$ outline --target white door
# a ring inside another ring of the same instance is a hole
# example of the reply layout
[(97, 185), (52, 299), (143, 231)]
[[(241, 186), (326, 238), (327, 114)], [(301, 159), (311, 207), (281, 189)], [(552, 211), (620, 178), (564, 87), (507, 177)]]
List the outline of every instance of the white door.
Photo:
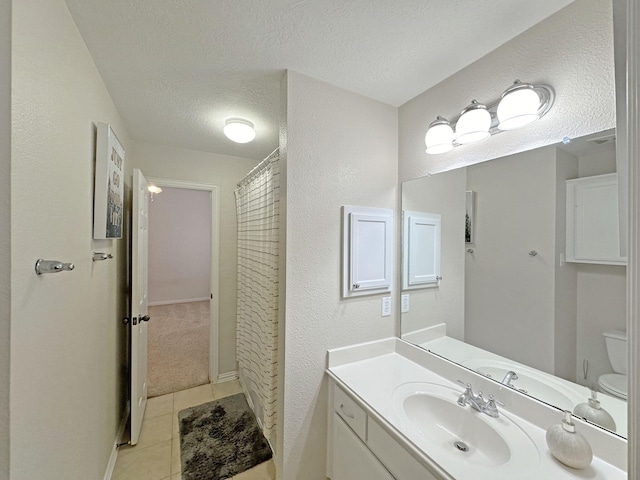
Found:
[(133, 204), (132, 227), (132, 284), (131, 341), (131, 432), (130, 444), (135, 445), (138, 441), (147, 400), (147, 334), (149, 317), (148, 312), (148, 218), (149, 196), (147, 181), (139, 169), (133, 169)]

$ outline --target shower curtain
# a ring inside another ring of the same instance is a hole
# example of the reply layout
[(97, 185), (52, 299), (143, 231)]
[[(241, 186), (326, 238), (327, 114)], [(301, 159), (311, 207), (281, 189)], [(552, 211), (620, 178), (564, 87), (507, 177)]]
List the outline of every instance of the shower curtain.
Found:
[(278, 148), (250, 172), (238, 185), (235, 191), (238, 229), (237, 262), (237, 327), (236, 344), (240, 378), (247, 389), (257, 417), (261, 424), (266, 438), (274, 445), (275, 441), (277, 413), (278, 307), (279, 199), (279, 155)]

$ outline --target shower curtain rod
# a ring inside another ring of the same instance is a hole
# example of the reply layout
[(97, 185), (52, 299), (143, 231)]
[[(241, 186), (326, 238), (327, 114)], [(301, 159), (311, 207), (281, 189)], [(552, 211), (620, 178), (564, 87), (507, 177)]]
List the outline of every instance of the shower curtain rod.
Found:
[(237, 184), (237, 188), (245, 185), (248, 183), (266, 168), (270, 163), (274, 161), (279, 153), (279, 146), (274, 151), (270, 153), (267, 157), (258, 164), (241, 180)]

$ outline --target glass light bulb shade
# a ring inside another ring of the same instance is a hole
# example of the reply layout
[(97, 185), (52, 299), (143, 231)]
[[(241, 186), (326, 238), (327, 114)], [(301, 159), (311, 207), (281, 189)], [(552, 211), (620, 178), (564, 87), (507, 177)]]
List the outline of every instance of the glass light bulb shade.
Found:
[(148, 188), (148, 190), (150, 193), (157, 194), (162, 192), (162, 188), (159, 187), (155, 185), (149, 185)]
[(490, 136), (489, 130), (491, 126), (491, 116), (485, 106), (477, 106), (472, 108), (467, 107), (463, 112), (456, 124), (456, 142), (463, 144), (467, 144), (483, 140)]
[(253, 123), (249, 121), (242, 119), (233, 118), (226, 121), (223, 131), (226, 137), (237, 143), (247, 143), (253, 140), (256, 135)]
[(438, 154), (445, 153), (453, 149), (454, 132), (449, 123), (445, 121), (436, 121), (431, 124), (425, 136), (426, 152), (428, 154)]
[(506, 92), (500, 102), (497, 109), (497, 115), (499, 123), (498, 127), (502, 130), (511, 130), (520, 128), (538, 119), (541, 100), (539, 95), (534, 91), (532, 87), (522, 86)]

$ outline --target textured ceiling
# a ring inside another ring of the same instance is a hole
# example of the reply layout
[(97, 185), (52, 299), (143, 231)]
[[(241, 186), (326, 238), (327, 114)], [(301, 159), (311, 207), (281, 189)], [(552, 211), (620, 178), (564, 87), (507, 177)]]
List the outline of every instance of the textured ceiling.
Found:
[[(278, 145), (279, 84), (284, 69), (291, 69), (337, 86), (395, 106), (401, 105), (496, 48), (566, 5), (573, 0), (482, 0), (398, 0), (391, 2), (359, 0), (65, 0), (121, 115), (132, 137), (136, 140), (258, 159), (264, 157)], [(225, 119), (231, 116), (245, 117), (256, 124), (257, 139), (248, 144), (238, 145), (226, 139), (221, 132)]]

